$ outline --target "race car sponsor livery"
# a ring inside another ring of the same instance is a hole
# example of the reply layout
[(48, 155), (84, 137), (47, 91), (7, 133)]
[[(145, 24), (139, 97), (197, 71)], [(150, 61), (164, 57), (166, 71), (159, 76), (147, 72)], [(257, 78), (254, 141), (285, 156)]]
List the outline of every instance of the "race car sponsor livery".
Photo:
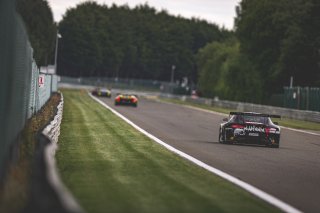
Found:
[(220, 124), (219, 135), (219, 143), (238, 143), (253, 144), (264, 145), (278, 148), (280, 143), (280, 128), (276, 122), (272, 122), (271, 118), (280, 118), (280, 115), (272, 115), (259, 113), (249, 112), (230, 112), (229, 118), (224, 118), (224, 123)]

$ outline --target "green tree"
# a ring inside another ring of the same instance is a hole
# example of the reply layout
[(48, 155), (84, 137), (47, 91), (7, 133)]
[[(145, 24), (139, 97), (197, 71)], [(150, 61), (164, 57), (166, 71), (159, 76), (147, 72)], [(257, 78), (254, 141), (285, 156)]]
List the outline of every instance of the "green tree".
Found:
[(106, 35), (102, 34), (100, 30), (100, 24), (105, 22), (102, 12), (97, 4), (93, 2), (86, 2), (78, 7), (78, 11), (70, 10), (66, 13), (64, 23), (59, 25), (59, 29), (63, 37), (60, 44), (59, 54), (60, 56), (59, 60), (62, 66), (66, 66), (73, 76), (88, 76), (93, 75), (97, 72), (97, 68), (101, 65), (103, 49), (99, 42), (101, 39), (105, 39)]
[(253, 64), (255, 68), (264, 79), (261, 79), (262, 89), (266, 98), (268, 98), (270, 94), (282, 91), (283, 86), (288, 85), (290, 76), (294, 76), (294, 84), (302, 86), (319, 86), (320, 73), (320, 69), (319, 65), (320, 33), (319, 29), (320, 25), (320, 4), (319, 0), (310, 0), (306, 1), (300, 0), (242, 0), (237, 10), (237, 17), (235, 23), (236, 34), (240, 41), (241, 45), (241, 53), (245, 55)]
[(199, 51), (197, 58), (199, 73), (199, 83), (198, 81), (199, 88), (203, 95), (210, 97), (218, 97), (224, 99), (251, 102), (259, 102), (261, 98), (260, 78), (259, 73), (255, 71), (253, 66), (247, 58), (240, 53), (239, 43), (235, 37), (224, 42), (214, 42), (209, 44)]
[(54, 54), (56, 34), (56, 25), (54, 22), (51, 8), (46, 0), (17, 0), (17, 10), (22, 17), (25, 23), (28, 33), (31, 44), (34, 50), (34, 57), (38, 65), (39, 66), (46, 65), (54, 63)]
[(62, 75), (83, 76), (100, 76), (130, 78), (138, 78), (160, 80), (170, 80), (171, 68), (172, 64), (176, 66), (176, 78), (188, 77), (195, 83), (198, 76), (196, 66), (195, 55), (199, 49), (209, 42), (222, 40), (229, 35), (227, 31), (218, 28), (216, 25), (195, 19), (191, 20), (180, 17), (171, 16), (165, 11), (158, 11), (146, 4), (130, 9), (127, 5), (119, 6), (113, 5), (110, 7), (92, 2), (84, 2), (68, 10), (59, 26), (60, 31), (63, 37), (61, 41), (60, 62), (59, 67)]

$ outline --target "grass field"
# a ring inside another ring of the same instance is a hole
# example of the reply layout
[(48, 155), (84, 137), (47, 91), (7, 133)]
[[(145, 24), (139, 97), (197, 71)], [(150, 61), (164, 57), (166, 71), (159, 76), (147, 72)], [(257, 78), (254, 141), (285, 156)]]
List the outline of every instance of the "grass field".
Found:
[[(286, 118), (283, 118), (279, 119), (272, 119), (272, 120), (277, 122), (282, 126), (299, 129), (310, 130), (320, 131), (320, 123), (306, 121), (291, 119)], [(222, 113), (229, 114), (230, 111), (235, 111), (231, 109), (230, 109), (215, 107), (202, 104), (200, 104), (192, 103), (180, 100), (171, 99), (167, 98), (158, 98), (158, 100), (170, 103), (192, 106), (208, 110)]]
[(56, 156), (60, 173), (64, 182), (74, 195), (84, 209), (88, 212), (197, 212), (280, 212), (278, 210), (241, 189), (184, 159), (172, 153), (143, 135), (89, 97), (84, 91), (63, 90), (65, 100), (64, 111), (59, 142), (59, 149)]

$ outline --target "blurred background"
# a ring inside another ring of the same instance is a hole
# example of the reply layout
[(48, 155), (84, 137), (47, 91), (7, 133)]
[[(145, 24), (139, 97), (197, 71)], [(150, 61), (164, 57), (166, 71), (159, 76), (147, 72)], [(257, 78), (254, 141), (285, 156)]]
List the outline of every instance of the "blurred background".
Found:
[[(158, 92), (179, 95), (194, 95), (198, 97), (269, 105), (302, 110), (320, 111), (320, 0), (301, 1), (273, 0), (264, 1), (258, 0), (243, 0), (236, 3), (233, 8), (235, 14), (233, 27), (226, 27), (222, 24), (200, 18), (175, 15), (165, 9), (158, 9), (146, 3), (133, 6), (114, 4), (110, 5), (89, 1), (82, 2), (67, 8), (61, 19), (57, 23), (53, 17), (52, 4), (45, 0), (1, 0), (0, 5), (0, 121), (1, 148), (0, 153), (0, 169), (1, 179), (5, 177), (6, 162), (10, 159), (16, 143), (22, 137), (21, 132), (30, 118), (39, 112), (52, 95), (57, 92), (58, 82), (114, 88), (119, 88)], [(193, 4), (202, 4), (200, 0)]]

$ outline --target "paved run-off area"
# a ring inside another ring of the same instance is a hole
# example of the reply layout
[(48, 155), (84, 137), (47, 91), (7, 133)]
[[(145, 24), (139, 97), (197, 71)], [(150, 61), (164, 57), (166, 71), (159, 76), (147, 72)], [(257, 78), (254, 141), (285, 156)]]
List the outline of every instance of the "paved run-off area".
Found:
[(184, 159), (174, 154), (147, 138), (89, 97), (85, 91), (64, 90), (65, 103), (57, 156), (58, 166), (62, 179), (83, 208), (88, 212), (274, 212), (279, 211), (250, 194)]

